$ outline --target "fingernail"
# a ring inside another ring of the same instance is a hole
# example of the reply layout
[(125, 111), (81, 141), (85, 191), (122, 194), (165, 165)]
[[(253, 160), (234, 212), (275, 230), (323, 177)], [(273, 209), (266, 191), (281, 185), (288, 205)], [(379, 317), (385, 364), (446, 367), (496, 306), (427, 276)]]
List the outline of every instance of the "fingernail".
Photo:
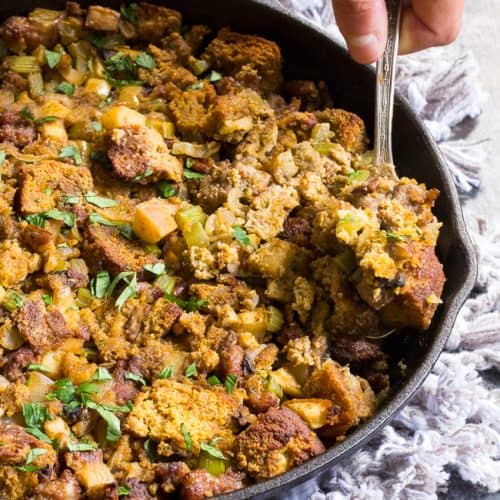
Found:
[(373, 34), (366, 34), (368, 35), (353, 36), (348, 38), (347, 42), (348, 42), (349, 51), (352, 57), (359, 62), (366, 64), (371, 63), (378, 59), (382, 51), (379, 38)]

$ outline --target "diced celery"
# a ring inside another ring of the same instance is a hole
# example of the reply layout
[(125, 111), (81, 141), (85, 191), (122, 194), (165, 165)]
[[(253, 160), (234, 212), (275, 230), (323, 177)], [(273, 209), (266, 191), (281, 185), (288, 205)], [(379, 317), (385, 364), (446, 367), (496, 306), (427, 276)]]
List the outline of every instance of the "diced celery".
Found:
[(268, 311), (267, 330), (271, 332), (278, 332), (282, 328), (284, 321), (282, 312), (277, 308), (273, 306), (269, 306)]
[(183, 235), (188, 247), (196, 246), (201, 247), (205, 247), (209, 245), (209, 238), (202, 225), (199, 221), (190, 226), (190, 229), (186, 231), (183, 231)]
[(220, 475), (224, 473), (226, 469), (226, 461), (223, 459), (215, 457), (204, 451), (202, 451), (199, 456), (198, 461), (198, 467), (204, 469), (214, 476)]
[(283, 390), (280, 384), (276, 381), (272, 375), (269, 375), (267, 379), (266, 386), (267, 391), (268, 391), (274, 394), (281, 399), (283, 396)]
[(44, 84), (42, 74), (39, 72), (32, 72), (34, 73), (29, 73), (28, 78), (29, 85), (30, 91), (30, 95), (34, 98), (43, 95), (44, 91)]
[(172, 294), (176, 284), (176, 279), (174, 276), (170, 276), (170, 275), (165, 274), (158, 277), (157, 277), (153, 284), (161, 289), (166, 293), (168, 294)]
[(362, 169), (360, 170), (356, 170), (350, 174), (349, 173), (348, 179), (350, 183), (355, 182), (363, 182), (367, 181), (370, 177), (370, 171)]
[(40, 67), (38, 62), (36, 58), (32, 56), (11, 56), (6, 58), (7, 63), (10, 69), (15, 72), (21, 74), (40, 73)]
[(198, 60), (195, 60), (190, 63), (191, 70), (192, 70), (194, 74), (198, 76), (205, 72), (210, 68), (210, 64), (206, 61), (202, 59)]
[(327, 141), (333, 137), (333, 133), (330, 130), (330, 123), (317, 123), (313, 128), (311, 134), (311, 139), (316, 142), (323, 142)]
[(89, 307), (92, 303), (94, 299), (94, 298), (92, 294), (89, 289), (85, 288), (79, 288), (77, 293), (77, 297), (75, 301), (76, 305), (80, 308), (84, 308)]
[(207, 219), (207, 215), (203, 211), (201, 207), (197, 205), (191, 205), (180, 209), (176, 215), (176, 222), (183, 232), (190, 230), (191, 226), (197, 223), (204, 225)]

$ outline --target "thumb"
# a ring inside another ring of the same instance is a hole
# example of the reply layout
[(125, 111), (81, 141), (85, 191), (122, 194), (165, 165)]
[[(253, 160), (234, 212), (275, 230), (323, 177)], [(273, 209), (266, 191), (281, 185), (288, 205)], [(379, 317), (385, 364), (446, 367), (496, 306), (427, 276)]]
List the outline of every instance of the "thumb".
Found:
[(350, 54), (357, 62), (365, 64), (371, 63), (377, 60), (382, 54), (385, 47), (387, 35), (387, 14), (385, 0), (332, 0), (336, 18), (339, 28), (346, 40)]

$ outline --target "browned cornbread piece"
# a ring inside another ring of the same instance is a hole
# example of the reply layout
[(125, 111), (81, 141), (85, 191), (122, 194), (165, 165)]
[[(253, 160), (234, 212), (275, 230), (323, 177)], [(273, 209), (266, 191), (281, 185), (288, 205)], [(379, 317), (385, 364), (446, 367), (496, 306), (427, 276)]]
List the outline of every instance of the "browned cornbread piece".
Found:
[(322, 434), (332, 437), (344, 436), (348, 429), (358, 424), (362, 420), (372, 415), (375, 409), (375, 395), (366, 380), (351, 374), (348, 366), (343, 366), (330, 359), (323, 363), (321, 367), (314, 370), (304, 386), (303, 391), (305, 395), (330, 399), (338, 408), (337, 423), (322, 427)]
[(181, 13), (177, 11), (166, 7), (145, 2), (141, 2), (134, 11), (134, 15), (137, 20), (134, 33), (140, 39), (152, 42), (156, 42), (169, 33), (181, 31), (182, 19)]
[(17, 284), (26, 278), (30, 274), (36, 271), (40, 268), (41, 264), (40, 256), (32, 253), (26, 250), (19, 245), (18, 240), (9, 240), (0, 241), (0, 285), (4, 287), (10, 287)]
[(314, 456), (324, 452), (325, 448), (317, 436), (297, 414), (285, 407), (269, 409), (266, 413), (259, 415), (256, 422), (251, 425), (237, 437), (235, 445), (236, 459), (239, 467), (258, 480), (265, 480), (282, 473)]
[(244, 482), (245, 474), (239, 472), (235, 472), (230, 469), (218, 476), (213, 475), (203, 469), (197, 469), (185, 475), (182, 481), (182, 486), (180, 494), (182, 500), (199, 500), (205, 498), (210, 498), (228, 492), (240, 489), (244, 487)]
[(234, 440), (233, 432), (237, 429), (234, 419), (241, 404), (235, 393), (228, 395), (222, 386), (211, 386), (205, 387), (188, 379), (178, 380), (166, 379), (154, 381), (151, 389), (140, 394), (135, 402), (134, 408), (127, 420), (127, 428), (139, 437), (148, 437), (155, 441), (160, 442), (158, 449), (159, 453), (168, 456), (175, 452), (186, 451), (186, 441), (180, 427), (190, 433), (192, 441), (192, 452), (197, 455), (200, 450), (200, 443), (209, 441), (217, 436), (222, 438), (220, 442), (222, 448), (230, 448)]
[(97, 224), (90, 224), (85, 233), (86, 237), (83, 244), (82, 251), (91, 271), (95, 273), (103, 269), (107, 269), (113, 276), (123, 271), (128, 271), (137, 272), (141, 277), (144, 273), (144, 266), (148, 264), (152, 264), (160, 262), (158, 258), (153, 254), (147, 252), (139, 241), (131, 241), (122, 236), (118, 228), (104, 226)]
[(20, 187), (18, 198), (20, 211), (25, 215), (43, 212), (55, 208), (59, 202), (63, 202), (64, 195), (80, 195), (92, 190), (93, 186), (92, 174), (85, 166), (75, 166), (52, 160), (45, 160), (35, 164), (22, 166), (20, 174)]
[(32, 500), (79, 500), (81, 497), (81, 488), (70, 470), (66, 469), (61, 474), (59, 478), (41, 483), (34, 489)]
[(355, 114), (342, 109), (328, 108), (324, 110), (315, 112), (314, 114), (319, 122), (326, 122), (330, 124), (330, 128), (334, 135), (331, 141), (340, 143), (349, 153), (360, 153), (366, 150), (368, 139), (366, 133), (365, 125), (362, 119)]
[(180, 182), (182, 178), (182, 166), (178, 159), (170, 154), (161, 136), (155, 131), (141, 126), (131, 126), (124, 129), (115, 129), (112, 133), (112, 144), (108, 152), (114, 172), (122, 179), (128, 181), (134, 181), (140, 184), (148, 184), (164, 179)]
[(395, 299), (382, 309), (382, 318), (385, 324), (397, 327), (412, 327), (424, 330), (428, 328), (439, 304), (445, 281), (443, 267), (437, 257), (433, 246), (416, 244), (411, 246), (414, 250), (412, 258), (404, 272), (405, 280), (404, 286), (397, 290)]
[(16, 146), (23, 147), (29, 144), (35, 140), (37, 135), (34, 123), (21, 115), (9, 111), (0, 113), (0, 142), (12, 143)]
[(261, 37), (232, 32), (228, 27), (219, 31), (217, 36), (208, 46), (203, 56), (216, 69), (232, 76), (239, 80), (256, 75), (260, 80), (259, 86), (265, 91), (274, 91), (280, 84), (282, 80), (281, 70), (282, 66), (281, 51), (277, 44)]

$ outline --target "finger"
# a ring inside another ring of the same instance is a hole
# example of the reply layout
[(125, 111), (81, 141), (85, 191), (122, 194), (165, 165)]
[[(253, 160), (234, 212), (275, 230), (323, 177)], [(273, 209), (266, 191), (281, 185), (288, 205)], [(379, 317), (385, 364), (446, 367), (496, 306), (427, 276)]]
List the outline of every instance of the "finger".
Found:
[(333, 0), (334, 9), (338, 26), (346, 40), (350, 54), (357, 61), (364, 64), (372, 63), (380, 57), (385, 47), (387, 35), (387, 14), (385, 0)]
[(452, 42), (456, 37), (460, 29), (464, 4), (464, 0), (413, 0), (411, 6), (405, 9), (403, 16), (400, 39), (399, 50), (400, 54), (405, 54), (438, 45), (445, 45)]

